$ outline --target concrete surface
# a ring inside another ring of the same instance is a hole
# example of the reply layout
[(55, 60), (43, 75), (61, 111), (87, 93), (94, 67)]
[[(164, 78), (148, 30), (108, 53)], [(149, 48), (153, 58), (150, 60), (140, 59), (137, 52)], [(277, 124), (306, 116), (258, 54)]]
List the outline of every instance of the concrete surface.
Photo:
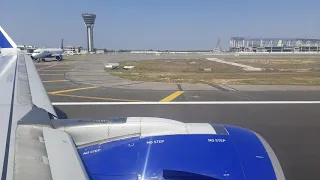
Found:
[[(67, 59), (72, 60), (73, 66), (74, 64), (73, 68), (66, 72), (66, 78), (74, 82), (83, 84), (96, 85), (107, 87), (111, 87), (127, 89), (148, 90), (176, 90), (178, 85), (179, 84), (173, 83), (151, 82), (132, 81), (113, 76), (108, 73), (104, 71), (104, 66), (109, 63), (112, 63), (130, 60), (138, 60), (161, 59), (169, 59), (171, 60), (184, 58), (187, 59), (205, 58), (210, 59), (217, 59), (212, 55), (210, 56), (202, 54), (161, 54), (161, 56), (157, 56), (148, 54), (134, 54), (124, 53), (122, 54), (109, 54), (99, 55), (77, 56), (68, 56)], [(299, 91), (320, 91), (320, 86), (290, 86), (282, 85), (283, 86), (275, 85), (213, 85), (215, 86), (204, 84), (192, 84), (182, 83), (182, 89), (187, 90), (218, 90), (221, 88), (232, 90), (247, 91)], [(228, 55), (229, 56), (220, 56), (220, 58), (240, 58), (236, 57)], [(301, 56), (305, 58), (307, 57)]]
[(320, 168), (320, 144), (318, 138), (320, 135), (320, 123), (319, 119), (320, 115), (320, 104), (315, 105), (133, 105), (97, 106), (57, 106), (67, 114), (69, 118), (100, 118), (115, 117), (138, 116), (151, 116), (169, 118), (187, 122), (203, 122), (229, 124), (251, 129), (264, 137), (274, 150), (281, 164), (286, 177), (289, 180), (314, 179), (320, 179), (319, 166)]
[(207, 60), (216, 62), (230, 65), (240, 67), (244, 69), (242, 70), (249, 71), (261, 71), (264, 69), (257, 67), (255, 67), (251, 66), (238, 63), (231, 62), (222, 60), (217, 58), (206, 58)]
[[(279, 159), (287, 179), (293, 180), (308, 179), (320, 179), (320, 174), (318, 170), (320, 166), (320, 144), (318, 140), (320, 124), (320, 104), (246, 104), (194, 105), (112, 105), (108, 106), (100, 105), (74, 106), (55, 106), (60, 118), (97, 118), (139, 116), (151, 116), (169, 118), (187, 122), (200, 122), (219, 123), (235, 125), (251, 129), (262, 135), (271, 145)], [(102, 85), (106, 84), (104, 72), (96, 68), (106, 60), (106, 56), (96, 56), (98, 63), (87, 62), (89, 58), (81, 56), (82, 60), (76, 61), (57, 63), (53, 66), (55, 62), (36, 64), (40, 74), (47, 74), (40, 76), (43, 81), (47, 92), (63, 92), (49, 95), (52, 102), (103, 102), (108, 101), (112, 102), (143, 101), (160, 101), (178, 90), (185, 91), (172, 101), (284, 101), (320, 101), (319, 87), (303, 86), (249, 86), (235, 85), (231, 86), (221, 85), (206, 85), (199, 88), (188, 84), (173, 84), (170, 90), (166, 87), (160, 90), (136, 89), (120, 88), (121, 81), (112, 88)], [(107, 61), (120, 61), (117, 56), (109, 56)], [(70, 78), (70, 72), (73, 77), (81, 76), (78, 82), (73, 82), (74, 78)], [(119, 82), (119, 79), (112, 79), (107, 85)], [(149, 87), (162, 86), (153, 84)], [(97, 84), (102, 86), (95, 86)]]

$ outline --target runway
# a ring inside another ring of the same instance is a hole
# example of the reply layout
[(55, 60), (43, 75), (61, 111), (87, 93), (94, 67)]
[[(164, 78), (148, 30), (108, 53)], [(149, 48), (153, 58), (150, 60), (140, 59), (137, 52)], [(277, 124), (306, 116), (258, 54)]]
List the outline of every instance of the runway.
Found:
[(280, 104), (264, 105), (258, 105), (253, 105), (120, 105), (108, 106), (100, 105), (78, 106), (56, 106), (60, 109), (65, 112), (69, 118), (75, 119), (80, 118), (97, 118), (116, 117), (139, 116), (163, 117), (178, 120), (185, 122), (203, 122), (229, 124), (248, 128), (258, 133), (264, 137), (272, 147), (277, 155), (282, 166), (287, 179), (291, 179), (295, 180), (302, 179), (319, 179), (320, 177), (318, 170), (320, 166), (320, 145), (319, 141), (320, 133), (319, 131), (320, 125), (319, 119), (320, 115), (320, 104), (312, 104), (284, 105)]
[[(315, 90), (309, 91), (291, 90), (293, 91), (275, 90), (255, 90), (251, 91), (239, 89), (235, 91), (216, 88), (208, 90), (192, 90), (184, 89), (166, 90), (148, 90), (130, 89), (83, 84), (78, 82), (74, 82), (66, 76), (67, 72), (78, 66), (77, 62), (71, 61), (67, 61), (53, 66), (55, 62), (36, 65), (43, 82), (51, 100), (56, 106), (56, 110), (60, 118), (69, 118), (73, 119), (82, 118), (99, 118), (137, 116), (151, 116), (168, 118), (178, 120), (185, 122), (203, 122), (229, 124), (248, 128), (260, 134), (267, 140), (274, 150), (279, 159), (287, 179), (320, 179), (320, 175), (317, 168), (320, 167), (320, 144), (318, 140), (320, 136), (320, 121), (318, 120), (320, 116), (320, 91)], [(79, 106), (79, 102), (87, 103)], [(98, 105), (91, 102), (101, 102)], [(160, 105), (160, 100), (164, 103)], [(113, 103), (123, 103), (121, 104), (111, 104)]]

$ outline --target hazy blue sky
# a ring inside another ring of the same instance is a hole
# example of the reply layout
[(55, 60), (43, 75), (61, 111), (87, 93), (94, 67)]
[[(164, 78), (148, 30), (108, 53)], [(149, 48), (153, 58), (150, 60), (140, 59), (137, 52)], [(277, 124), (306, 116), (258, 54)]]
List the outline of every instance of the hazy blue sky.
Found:
[(229, 38), (233, 36), (258, 37), (299, 37), (320, 38), (320, 0), (314, 0), (270, 0), (266, 1), (254, 0), (137, 0), (54, 0), (49, 1), (31, 0), (1, 0), (0, 24), (18, 44), (30, 44), (38, 46), (49, 46), (58, 47), (62, 36), (65, 40), (65, 45), (86, 45), (86, 31), (81, 14), (85, 12), (95, 13), (97, 17), (94, 32), (95, 47), (99, 48), (118, 49), (213, 49), (219, 37), (221, 42), (226, 49), (229, 45)]

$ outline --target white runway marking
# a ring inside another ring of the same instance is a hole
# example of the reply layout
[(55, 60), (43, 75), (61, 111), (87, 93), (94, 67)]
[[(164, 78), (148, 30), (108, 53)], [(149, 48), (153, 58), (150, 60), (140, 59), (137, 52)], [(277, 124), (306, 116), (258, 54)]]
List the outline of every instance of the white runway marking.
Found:
[(69, 106), (90, 105), (237, 105), (244, 104), (242, 105), (249, 104), (247, 105), (254, 104), (258, 104), (256, 105), (263, 104), (320, 104), (320, 101), (192, 101), (188, 102), (53, 102), (52, 105), (63, 106)]
[(254, 67), (247, 65), (237, 63), (233, 62), (226, 61), (216, 58), (205, 58), (210, 61), (215, 61), (215, 62), (227, 64), (243, 68), (246, 71), (261, 71), (264, 69), (260, 68)]

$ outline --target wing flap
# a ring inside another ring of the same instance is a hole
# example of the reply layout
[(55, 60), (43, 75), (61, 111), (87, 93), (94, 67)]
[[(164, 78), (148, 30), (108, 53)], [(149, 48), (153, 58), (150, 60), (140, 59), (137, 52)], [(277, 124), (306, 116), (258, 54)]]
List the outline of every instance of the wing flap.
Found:
[(80, 158), (77, 150), (71, 137), (66, 133), (62, 131), (50, 128), (44, 127), (43, 130), (44, 139), (50, 165), (51, 172), (53, 180), (67, 180), (71, 179), (84, 180), (89, 179), (85, 169)]
[(15, 157), (14, 155), (15, 160), (14, 173), (13, 175), (14, 179), (32, 180), (37, 179), (44, 179), (51, 180), (52, 178), (49, 165), (47, 161), (47, 154), (45, 146), (43, 139), (42, 127), (38, 126), (26, 125), (18, 125), (16, 132), (16, 138)]

